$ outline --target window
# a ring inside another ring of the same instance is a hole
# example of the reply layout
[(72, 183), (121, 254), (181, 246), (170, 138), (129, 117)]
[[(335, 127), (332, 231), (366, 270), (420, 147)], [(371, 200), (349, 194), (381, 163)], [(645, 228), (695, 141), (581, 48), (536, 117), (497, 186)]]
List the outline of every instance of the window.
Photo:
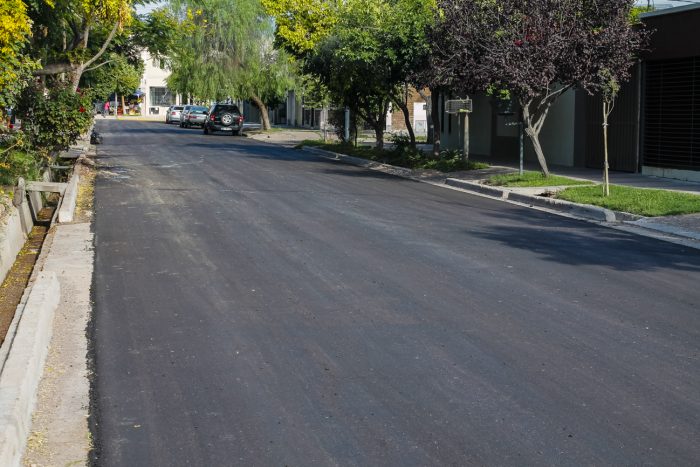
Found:
[(175, 96), (168, 88), (164, 87), (150, 87), (150, 106), (169, 106), (175, 104)]

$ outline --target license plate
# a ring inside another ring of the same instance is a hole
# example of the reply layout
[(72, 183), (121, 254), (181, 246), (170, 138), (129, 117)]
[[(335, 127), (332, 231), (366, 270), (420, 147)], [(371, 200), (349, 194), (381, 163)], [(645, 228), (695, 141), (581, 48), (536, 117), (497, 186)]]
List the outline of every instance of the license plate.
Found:
[(233, 129), (229, 127), (224, 127), (220, 129), (223, 131), (230, 131)]

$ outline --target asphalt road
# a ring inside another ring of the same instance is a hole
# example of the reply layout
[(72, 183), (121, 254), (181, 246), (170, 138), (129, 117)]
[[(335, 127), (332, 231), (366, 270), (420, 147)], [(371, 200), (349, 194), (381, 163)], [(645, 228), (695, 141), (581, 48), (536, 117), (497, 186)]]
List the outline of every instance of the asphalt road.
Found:
[(700, 252), (686, 248), (532, 210), (335, 163), (304, 153), (226, 135), (203, 136), (200, 131), (144, 122), (99, 121), (105, 142), (98, 150), (102, 171), (96, 185), (96, 239), (93, 424), (98, 466), (281, 466), (612, 465), (697, 465), (700, 458)]

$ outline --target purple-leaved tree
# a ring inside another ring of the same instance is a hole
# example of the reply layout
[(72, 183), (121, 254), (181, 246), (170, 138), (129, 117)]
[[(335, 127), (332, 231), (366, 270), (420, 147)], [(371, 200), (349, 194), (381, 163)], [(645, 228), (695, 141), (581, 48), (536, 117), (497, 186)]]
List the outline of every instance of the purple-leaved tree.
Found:
[(500, 91), (508, 94), (520, 104), (525, 131), (532, 144), (544, 175), (550, 174), (539, 136), (549, 111), (559, 96), (575, 86), (592, 93), (602, 91), (606, 85), (606, 77), (614, 76), (619, 82), (627, 79), (636, 52), (643, 41), (644, 32), (632, 27), (629, 13), (635, 0), (438, 0), (439, 15), (437, 23), (431, 35), (433, 45), (432, 66), (433, 79), (445, 87), (466, 93), (482, 90)]

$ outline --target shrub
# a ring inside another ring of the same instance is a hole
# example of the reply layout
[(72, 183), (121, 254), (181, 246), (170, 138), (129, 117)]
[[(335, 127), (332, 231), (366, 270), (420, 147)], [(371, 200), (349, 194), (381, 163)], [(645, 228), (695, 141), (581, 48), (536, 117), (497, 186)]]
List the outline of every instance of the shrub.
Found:
[(55, 152), (66, 149), (76, 141), (78, 137), (89, 129), (93, 117), (91, 99), (89, 95), (84, 95), (64, 87), (53, 88), (49, 90), (44, 90), (36, 86), (31, 86), (26, 88), (22, 94), (18, 108), (18, 114), (22, 117), (23, 130), (27, 136), (32, 148), (46, 157)]

